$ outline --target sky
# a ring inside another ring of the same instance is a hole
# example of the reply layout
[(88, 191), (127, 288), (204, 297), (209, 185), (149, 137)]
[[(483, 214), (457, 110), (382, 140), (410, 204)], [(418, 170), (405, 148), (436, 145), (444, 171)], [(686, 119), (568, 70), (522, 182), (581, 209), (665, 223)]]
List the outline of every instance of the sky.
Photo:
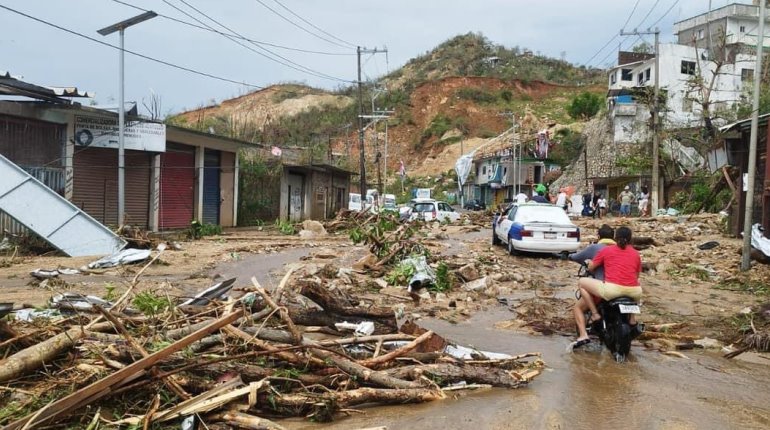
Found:
[[(139, 8), (252, 40), (247, 41), (192, 27), (160, 16), (125, 30), (125, 49), (225, 80), (200, 75), (125, 53), (125, 100), (146, 104), (154, 94), (160, 97), (163, 115), (218, 102), (276, 83), (297, 82), (328, 89), (349, 85), (356, 80), (356, 46), (388, 50), (386, 54), (363, 54), (363, 79), (376, 79), (455, 35), (478, 31), (494, 43), (510, 47), (518, 46), (575, 64), (605, 67), (615, 60), (619, 42), (624, 49), (640, 42), (637, 37), (615, 37), (625, 23), (626, 30), (645, 29), (657, 21), (663, 43), (673, 41), (672, 23), (707, 11), (733, 2), (724, 0), (393, 0), (371, 3), (343, 0), (0, 0), (0, 73), (6, 71), (29, 82), (46, 86), (73, 86), (94, 93), (96, 105), (116, 104), (119, 92), (119, 50), (13, 13), (3, 6), (115, 46), (119, 45), (118, 33), (101, 37), (96, 30), (142, 13)], [(228, 28), (220, 27), (193, 8)], [(267, 43), (293, 49), (274, 47), (258, 43)]]

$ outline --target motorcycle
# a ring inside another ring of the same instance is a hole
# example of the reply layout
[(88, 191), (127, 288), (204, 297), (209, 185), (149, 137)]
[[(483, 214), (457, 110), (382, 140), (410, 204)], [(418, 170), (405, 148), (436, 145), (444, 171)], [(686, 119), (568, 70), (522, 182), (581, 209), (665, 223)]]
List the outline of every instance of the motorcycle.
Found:
[[(630, 351), (631, 342), (643, 332), (644, 324), (637, 322), (636, 326), (631, 326), (629, 319), (631, 314), (640, 314), (640, 304), (629, 297), (620, 297), (607, 301), (603, 300), (596, 305), (602, 319), (591, 323), (591, 311), (585, 313), (586, 328), (588, 333), (597, 337), (610, 351), (618, 364), (624, 362)], [(592, 276), (584, 262), (578, 272), (579, 277)], [(580, 299), (579, 289), (576, 293), (576, 299)]]

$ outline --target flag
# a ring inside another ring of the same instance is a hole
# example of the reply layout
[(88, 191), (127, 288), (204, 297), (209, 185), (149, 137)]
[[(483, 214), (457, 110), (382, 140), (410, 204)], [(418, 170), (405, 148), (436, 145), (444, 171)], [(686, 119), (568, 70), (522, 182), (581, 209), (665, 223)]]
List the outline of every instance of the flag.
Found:
[(399, 173), (402, 179), (405, 178), (406, 174), (406, 171), (405, 166), (403, 160), (400, 160), (400, 164)]
[(273, 146), (271, 151), (272, 155), (279, 157), (281, 156), (282, 152), (281, 148)]

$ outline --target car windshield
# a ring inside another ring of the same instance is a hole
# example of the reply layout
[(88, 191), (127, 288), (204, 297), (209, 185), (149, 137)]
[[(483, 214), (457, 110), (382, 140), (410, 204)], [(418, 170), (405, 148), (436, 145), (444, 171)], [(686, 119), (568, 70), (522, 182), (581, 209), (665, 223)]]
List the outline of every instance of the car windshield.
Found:
[(434, 209), (434, 204), (432, 203), (416, 203), (415, 205), (414, 203), (413, 211), (418, 212), (432, 212)]
[(354, 203), (360, 203), (361, 201), (361, 196), (359, 195), (351, 195), (350, 197), (350, 201)]
[(387, 208), (394, 208), (396, 207), (396, 203), (395, 200), (391, 199), (386, 199), (384, 200), (384, 204), (383, 206)]
[(562, 208), (554, 206), (522, 206), (519, 207), (515, 216), (515, 221), (522, 223), (534, 223), (538, 222), (558, 224), (571, 224), (569, 218)]

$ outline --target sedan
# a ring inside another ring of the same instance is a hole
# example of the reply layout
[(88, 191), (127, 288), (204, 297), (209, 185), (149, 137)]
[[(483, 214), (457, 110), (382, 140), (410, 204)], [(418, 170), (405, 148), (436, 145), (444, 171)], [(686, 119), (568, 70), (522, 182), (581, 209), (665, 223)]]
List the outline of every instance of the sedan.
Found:
[(580, 245), (580, 229), (572, 223), (563, 209), (552, 204), (536, 203), (526, 203), (521, 205), (515, 204), (504, 212), (493, 219), (493, 245), (505, 243), (510, 254), (515, 254), (519, 251), (542, 253), (560, 253), (565, 254), (577, 251)]
[(464, 204), (464, 209), (469, 210), (477, 211), (479, 210), (483, 210), (487, 209), (485, 203), (477, 199), (474, 199), (469, 201)]

